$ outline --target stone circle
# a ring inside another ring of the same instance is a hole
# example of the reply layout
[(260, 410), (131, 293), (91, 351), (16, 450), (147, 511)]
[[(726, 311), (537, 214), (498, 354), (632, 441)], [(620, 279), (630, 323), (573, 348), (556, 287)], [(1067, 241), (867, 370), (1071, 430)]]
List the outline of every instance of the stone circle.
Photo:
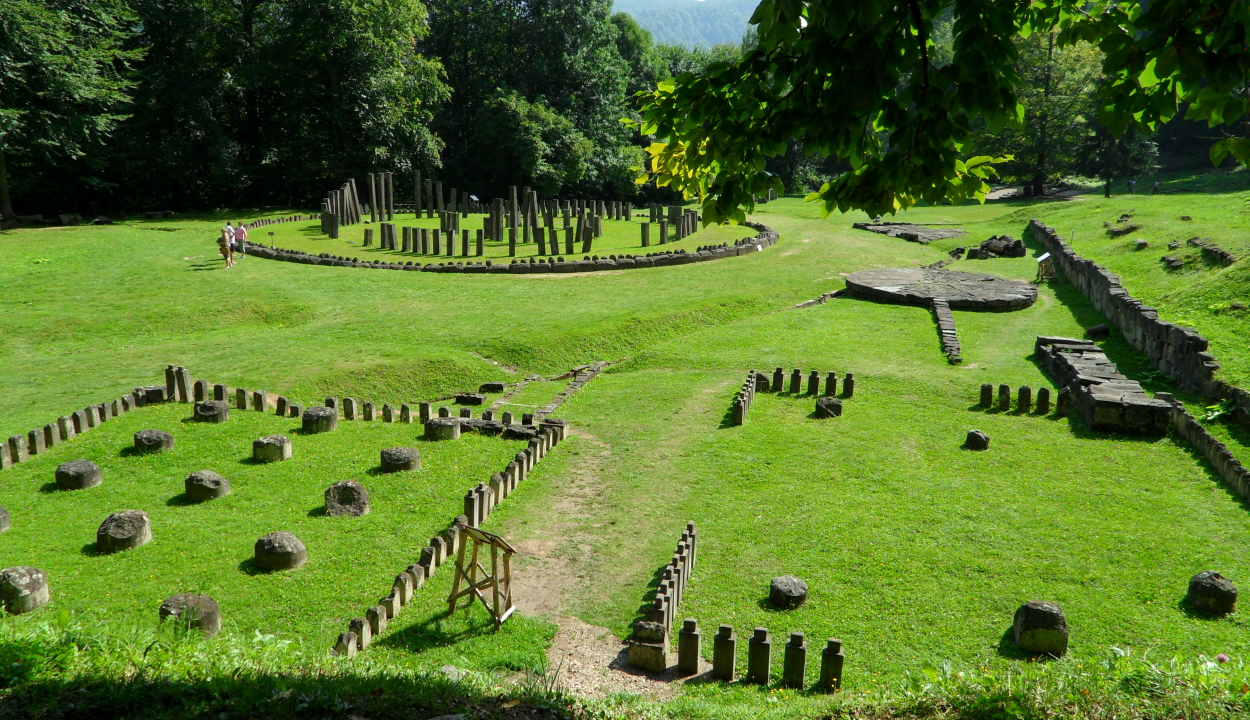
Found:
[(965, 447), (970, 450), (975, 450), (979, 451), (988, 449), (990, 440), (987, 434), (979, 430), (969, 430), (966, 437)]
[(191, 474), (184, 480), (185, 493), (188, 500), (195, 503), (199, 503), (226, 496), (231, 493), (232, 488), (228, 480), (211, 470), (202, 470)]
[(361, 516), (369, 512), (369, 493), (361, 484), (355, 481), (348, 480), (334, 483), (324, 492), (326, 514), (330, 516)]
[(194, 410), (194, 418), (196, 422), (223, 423), (229, 420), (229, 405), (226, 401), (212, 400), (210, 401), (203, 401), (195, 403)]
[(162, 621), (172, 617), (184, 624), (187, 628), (200, 630), (206, 638), (216, 635), (221, 629), (221, 613), (217, 602), (207, 595), (190, 593), (181, 593), (172, 596), (163, 601), (159, 608), (159, 616)]
[(451, 440), (459, 439), (461, 427), (459, 418), (443, 417), (435, 417), (425, 422), (425, 431), (424, 436), (426, 440), (436, 441)]
[(382, 471), (388, 473), (416, 470), (420, 468), (420, 454), (416, 448), (395, 447), (382, 450), (380, 454), (380, 466)]
[(773, 578), (770, 584), (769, 597), (774, 606), (784, 609), (798, 608), (806, 601), (808, 594), (808, 586), (806, 582), (792, 575), (785, 575)]
[(97, 486), (102, 483), (102, 476), (100, 468), (95, 463), (85, 459), (79, 459), (60, 464), (55, 472), (56, 487), (60, 490), (74, 490), (85, 489)]
[(98, 528), (96, 536), (97, 550), (103, 553), (112, 553), (139, 547), (151, 541), (152, 537), (150, 518), (145, 512), (137, 510), (125, 510), (114, 513), (106, 518)]
[(1185, 600), (1192, 609), (1205, 613), (1222, 615), (1234, 612), (1238, 594), (1237, 590), (1231, 582), (1216, 571), (1207, 570), (1198, 573), (1191, 578)]
[(846, 277), (846, 287), (852, 293), (858, 296), (899, 304), (930, 306), (935, 298), (945, 299), (951, 309), (1002, 311), (1019, 310), (1031, 306), (1038, 297), (1037, 289), (1029, 283), (1008, 279), (993, 275), (929, 268), (897, 268), (858, 271)]
[(253, 461), (264, 463), (278, 461), (283, 461), (292, 457), (293, 451), (290, 439), (282, 435), (272, 435), (257, 439), (253, 443)]
[(1023, 604), (1015, 613), (1012, 630), (1015, 643), (1022, 652), (1060, 657), (1066, 653), (1069, 633), (1064, 614), (1057, 604), (1047, 601), (1034, 600)]
[(841, 416), (843, 407), (840, 399), (829, 397), (821, 397), (816, 401), (815, 418), (822, 419), (837, 417)]
[(267, 535), (261, 538), (255, 543), (254, 552), (254, 564), (259, 568), (266, 570), (274, 570), (293, 569), (303, 566), (307, 559), (307, 552), (305, 546), (296, 536), (289, 532), (279, 531)]
[(172, 449), (175, 445), (175, 438), (170, 432), (148, 429), (134, 433), (134, 448), (140, 452), (151, 453), (161, 452), (168, 449)]
[(331, 431), (337, 429), (337, 409), (321, 406), (314, 406), (305, 410), (302, 415), (302, 433), (313, 434)]
[(12, 614), (19, 614), (31, 611), (46, 604), (51, 598), (46, 576), (42, 571), (34, 567), (18, 566), (0, 570), (0, 599), (4, 604), (6, 611)]

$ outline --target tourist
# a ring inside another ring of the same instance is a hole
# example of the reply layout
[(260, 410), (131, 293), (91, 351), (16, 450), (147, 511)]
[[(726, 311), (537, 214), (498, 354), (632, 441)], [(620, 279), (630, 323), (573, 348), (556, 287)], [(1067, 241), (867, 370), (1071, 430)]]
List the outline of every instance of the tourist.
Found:
[(244, 257), (246, 253), (245, 243), (247, 239), (247, 229), (243, 223), (240, 221), (234, 231), (233, 238), (233, 251), (240, 257)]
[(1105, 182), (1105, 186), (1104, 190), (1106, 198), (1112, 198), (1112, 181), (1109, 177)]
[(222, 230), (218, 240), (219, 250), (225, 262), (226, 268), (233, 268), (233, 258), (232, 245), (234, 233), (228, 222)]
[(1159, 194), (1160, 192), (1160, 181), (1156, 178), (1153, 183), (1152, 195)]
[(1129, 179), (1127, 184), (1128, 188), (1128, 193), (1131, 195), (1135, 194), (1136, 179)]

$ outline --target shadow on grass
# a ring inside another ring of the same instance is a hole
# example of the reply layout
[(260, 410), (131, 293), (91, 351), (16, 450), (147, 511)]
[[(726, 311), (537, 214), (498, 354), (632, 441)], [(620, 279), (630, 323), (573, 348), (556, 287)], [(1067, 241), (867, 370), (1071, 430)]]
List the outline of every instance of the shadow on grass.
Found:
[(40, 486), (39, 492), (43, 493), (48, 494), (59, 492), (59, 488), (55, 482), (49, 482)]
[(89, 542), (91, 543), (84, 544), (80, 550), (81, 554), (87, 557), (96, 557), (105, 555), (106, 553), (101, 552), (95, 542)]
[(181, 507), (195, 505), (195, 503), (189, 499), (185, 492), (171, 497), (166, 501), (166, 505), (170, 507)]
[(256, 565), (253, 558), (249, 558), (240, 562), (237, 566), (238, 570), (250, 576), (267, 575), (275, 571), (267, 570)]
[(324, 505), (319, 505), (312, 508), (307, 512), (307, 516), (312, 517), (323, 517), (327, 516), (327, 514)]
[(125, 458), (129, 458), (141, 456), (147, 454), (147, 451), (142, 450), (133, 446), (128, 446), (121, 449), (118, 453), (119, 456)]
[[(473, 637), (488, 636), (493, 635), (495, 631), (493, 621), (487, 615), (475, 613), (469, 616), (473, 618), (463, 629), (451, 631), (446, 628), (444, 623), (452, 614), (444, 610), (420, 622), (409, 626), (398, 632), (391, 633), (374, 643), (415, 652), (419, 652), (434, 648), (451, 646)], [(464, 612), (465, 600), (461, 599), (458, 606), (459, 612)], [(479, 602), (474, 598), (473, 603)]]
[[(375, 672), (345, 667), (340, 671), (308, 673), (259, 671), (228, 673), (193, 679), (160, 675), (127, 677), (83, 676), (29, 680), (14, 677), (0, 702), (0, 715), (19, 717), (52, 717), (72, 719), (131, 718), (138, 720), (185, 720), (189, 718), (324, 718), (365, 717), (382, 720), (452, 716), (554, 720), (572, 717), (571, 698), (527, 688), (509, 693), (489, 694), (436, 673)], [(27, 642), (0, 643), (0, 658), (7, 667), (42, 667), (46, 646)]]

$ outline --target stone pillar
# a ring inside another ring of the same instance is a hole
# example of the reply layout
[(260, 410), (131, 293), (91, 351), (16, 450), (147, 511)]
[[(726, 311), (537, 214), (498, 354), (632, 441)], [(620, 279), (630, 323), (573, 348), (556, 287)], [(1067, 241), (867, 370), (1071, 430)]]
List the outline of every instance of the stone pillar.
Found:
[(1007, 412), (1010, 408), (1010, 389), (1008, 385), (1004, 384), (1000, 384), (998, 390), (998, 410), (1001, 412)]
[(659, 244), (662, 245), (667, 243), (668, 231), (668, 223), (666, 219), (662, 218), (659, 221)]
[(54, 447), (60, 444), (61, 440), (59, 429), (57, 423), (49, 423), (43, 427), (44, 438), (46, 447)]
[(399, 415), (398, 422), (406, 424), (410, 424), (412, 421), (412, 414), (410, 406), (406, 404), (401, 404)]
[(353, 420), (357, 419), (357, 403), (355, 399), (350, 397), (346, 398), (343, 398), (343, 418), (346, 420)]
[(989, 409), (993, 404), (993, 384), (985, 383), (980, 386), (980, 406), (985, 409)]
[(718, 632), (714, 639), (712, 679), (733, 683), (736, 669), (736, 637), (731, 626), (727, 625), (720, 625)]
[(827, 691), (834, 691), (840, 689), (842, 680), (844, 657), (841, 640), (837, 639), (829, 639), (826, 647), (822, 652), (822, 660), (819, 687)]
[(1069, 412), (1071, 408), (1071, 399), (1072, 394), (1070, 388), (1064, 387), (1059, 390), (1057, 394), (1055, 413), (1059, 417), (1065, 417)]
[(829, 372), (826, 378), (825, 390), (824, 395), (827, 396), (832, 396), (836, 395), (837, 383), (837, 372)]
[(10, 458), (15, 465), (24, 462), (28, 459), (28, 452), (27, 437), (24, 435), (15, 435), (8, 438), (8, 445)]
[(361, 419), (364, 421), (375, 421), (375, 407), (373, 403), (367, 401), (361, 404)]
[(854, 394), (855, 382), (853, 373), (847, 373), (843, 381), (843, 398), (851, 398)]
[(461, 257), (470, 257), (470, 234), (469, 230), (462, 230), (461, 233), (462, 237), (461, 248)]
[(191, 383), (189, 371), (185, 367), (180, 367), (175, 369), (177, 400), (180, 402), (189, 402), (191, 395)]
[(254, 391), (252, 394), (252, 409), (256, 411), (262, 411), (266, 410), (267, 403), (266, 400), (266, 393), (263, 391)]
[(44, 434), (42, 429), (31, 430), (27, 434), (27, 450), (30, 455), (37, 455), (46, 453), (46, 448)]
[(748, 669), (744, 682), (752, 684), (768, 685), (771, 666), (771, 641), (767, 628), (757, 627), (748, 643)]
[(641, 241), (641, 247), (645, 248), (650, 246), (650, 223), (640, 223)]
[(1021, 386), (1018, 391), (1017, 410), (1021, 414), (1026, 414), (1031, 411), (1032, 397), (1031, 388), (1028, 386)]
[(804, 686), (807, 646), (803, 632), (792, 632), (789, 641), (785, 647), (783, 670), (783, 685), (792, 688), (802, 689)]
[(1038, 389), (1037, 398), (1037, 408), (1036, 410), (1039, 415), (1045, 415), (1049, 413), (1050, 409), (1050, 392), (1049, 388), (1043, 387)]
[(544, 229), (540, 227), (536, 227), (534, 230), (534, 238), (537, 245), (537, 254), (541, 256), (547, 255), (546, 250), (545, 233)]
[(774, 372), (771, 388), (772, 392), (784, 392), (784, 371), (781, 367), (777, 367)]
[(695, 619), (685, 619), (678, 637), (678, 670), (681, 675), (693, 675), (698, 673), (700, 656), (701, 634)]
[(431, 402), (420, 402), (418, 406), (419, 416), (419, 420), (423, 423), (431, 419)]
[(480, 519), (479, 495), (475, 489), (472, 489), (466, 493), (464, 500), (464, 514), (470, 527), (478, 527)]
[(574, 255), (575, 230), (571, 227), (565, 227), (565, 254), (570, 256)]
[(60, 416), (57, 421), (57, 426), (60, 437), (62, 441), (66, 441), (76, 436), (76, 430), (73, 421), (70, 416)]
[(433, 237), (432, 244), (432, 255), (441, 255), (441, 233), (440, 229), (436, 228), (431, 231)]
[(819, 372), (815, 370), (812, 370), (809, 375), (807, 387), (807, 395), (819, 395), (820, 379)]
[(208, 383), (204, 380), (197, 380), (194, 384), (193, 393), (194, 401), (197, 402), (205, 401), (207, 399), (208, 391)]
[(165, 377), (166, 397), (171, 399), (176, 396), (176, 381), (175, 366), (171, 365), (167, 365), (165, 372)]
[(245, 389), (237, 388), (236, 391), (236, 408), (240, 410), (248, 410), (248, 393)]
[(478, 258), (484, 255), (484, 231), (479, 228), (476, 232), (476, 243), (475, 254)]
[(222, 384), (213, 384), (213, 401), (226, 401), (227, 389), (226, 385)]
[(793, 368), (790, 379), (790, 393), (797, 395), (801, 393), (802, 387), (802, 374), (800, 368)]

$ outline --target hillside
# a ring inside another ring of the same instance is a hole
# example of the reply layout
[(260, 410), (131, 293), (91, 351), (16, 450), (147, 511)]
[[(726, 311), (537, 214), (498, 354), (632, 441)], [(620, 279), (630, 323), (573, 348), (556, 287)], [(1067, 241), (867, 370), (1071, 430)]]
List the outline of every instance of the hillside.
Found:
[(719, 44), (740, 42), (758, 0), (616, 0), (614, 10), (628, 13), (652, 34), (656, 43), (708, 47)]

